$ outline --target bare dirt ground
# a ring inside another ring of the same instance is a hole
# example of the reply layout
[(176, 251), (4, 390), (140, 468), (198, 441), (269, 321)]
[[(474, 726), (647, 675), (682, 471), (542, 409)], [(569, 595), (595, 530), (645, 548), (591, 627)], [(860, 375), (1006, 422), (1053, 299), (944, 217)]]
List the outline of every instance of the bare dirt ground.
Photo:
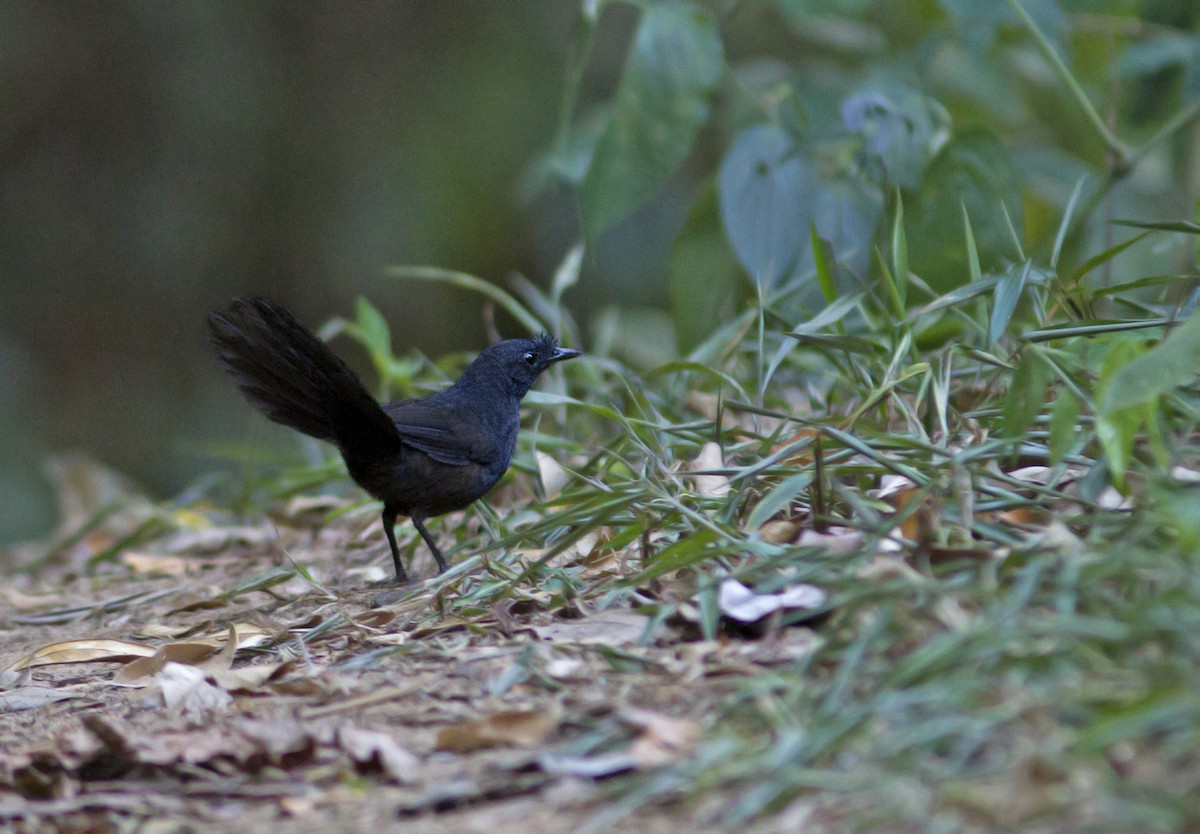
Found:
[[(667, 623), (654, 628), (626, 603), (607, 608), (594, 601), (553, 606), (551, 591), (526, 587), (498, 603), (481, 592), (496, 574), (476, 559), (458, 576), (414, 583), (395, 603), (379, 605), (387, 553), (374, 514), (351, 514), (326, 524), (309, 507), (294, 512), (252, 527), (198, 527), (121, 549), (120, 530), (98, 531), (58, 553), (30, 576), (13, 579), (0, 588), (3, 684), (0, 694), (0, 826), (17, 831), (404, 831), (427, 832), (707, 831), (723, 798), (649, 805), (629, 799), (658, 766), (692, 755), (723, 702), (752, 676), (811, 649), (812, 632), (793, 628), (756, 641), (703, 641)], [(621, 555), (602, 549), (564, 557), (576, 570), (622, 576)], [(414, 574), (431, 578), (433, 564), (419, 549)], [(284, 551), (319, 584), (296, 576)], [(474, 593), (490, 604), (472, 607)]]

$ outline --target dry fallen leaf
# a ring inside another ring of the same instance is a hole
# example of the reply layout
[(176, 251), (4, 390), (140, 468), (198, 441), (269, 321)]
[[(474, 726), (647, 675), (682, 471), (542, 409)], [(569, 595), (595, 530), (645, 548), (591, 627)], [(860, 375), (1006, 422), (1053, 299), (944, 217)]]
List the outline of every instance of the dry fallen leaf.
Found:
[(540, 639), (556, 643), (570, 643), (613, 646), (629, 645), (637, 642), (644, 632), (648, 621), (648, 617), (628, 609), (608, 609), (578, 620), (564, 620), (533, 627), (534, 634)]
[(764, 523), (758, 530), (759, 538), (764, 542), (771, 544), (786, 544), (795, 540), (800, 531), (800, 525), (788, 520), (775, 520)]
[(0, 692), (0, 713), (7, 713), (39, 708), (48, 704), (63, 700), (82, 697), (76, 694), (52, 688), (33, 686), (23, 686)]
[(832, 554), (847, 554), (855, 551), (863, 544), (863, 537), (860, 532), (842, 527), (831, 527), (823, 533), (808, 529), (803, 532), (795, 545), (801, 547), (819, 547)]
[(189, 561), (180, 556), (126, 551), (121, 554), (120, 561), (136, 573), (143, 574), (165, 576), (183, 576), (189, 572)]
[(190, 665), (195, 665), (211, 657), (215, 650), (213, 646), (202, 643), (182, 642), (161, 646), (153, 655), (136, 659), (123, 666), (114, 676), (111, 682), (119, 686), (139, 687), (150, 685), (168, 663), (180, 663)]
[(557, 710), (524, 710), (499, 712), (480, 720), (469, 720), (443, 727), (438, 733), (435, 745), (435, 749), (461, 753), (500, 746), (516, 746), (531, 747), (541, 743), (558, 724)]
[(644, 768), (655, 767), (677, 761), (691, 754), (699, 742), (701, 735), (699, 724), (689, 719), (679, 718), (649, 710), (625, 705), (617, 714), (627, 724), (641, 730), (641, 734), (629, 748), (629, 753), (638, 766)]
[(168, 662), (155, 678), (160, 685), (164, 702), (169, 709), (186, 714), (199, 715), (209, 711), (226, 709), (232, 702), (232, 697), (226, 691), (207, 682), (205, 672), (197, 667), (179, 663)]
[(535, 455), (539, 472), (539, 476), (546, 499), (552, 499), (557, 497), (570, 480), (570, 476), (566, 471), (554, 458), (540, 450), (536, 450)]
[(813, 609), (824, 605), (829, 597), (824, 590), (809, 584), (796, 584), (776, 593), (756, 594), (736, 579), (726, 578), (721, 583), (718, 594), (718, 606), (723, 616), (745, 623), (757, 622), (778, 611), (792, 609)]
[(32, 595), (26, 594), (16, 588), (5, 586), (0, 586), (0, 599), (7, 605), (18, 611), (31, 611), (39, 608), (55, 606), (63, 602), (62, 597), (50, 594), (40, 595)]
[[(722, 474), (691, 474), (695, 492), (702, 497), (719, 498), (726, 496), (730, 490), (730, 485), (728, 477)], [(699, 473), (708, 470), (716, 470), (723, 469), (725, 465), (721, 449), (717, 443), (710, 441), (703, 445), (697, 457), (687, 465), (690, 472)]]
[(27, 668), (56, 664), (105, 661), (123, 661), (133, 658), (152, 656), (156, 650), (152, 647), (126, 641), (103, 639), (81, 639), (51, 643), (36, 650), (12, 664), (8, 669), (16, 671)]
[(388, 733), (349, 726), (339, 728), (337, 735), (338, 744), (355, 763), (361, 773), (383, 773), (392, 781), (398, 784), (410, 784), (418, 780), (420, 761), (416, 756), (404, 748)]

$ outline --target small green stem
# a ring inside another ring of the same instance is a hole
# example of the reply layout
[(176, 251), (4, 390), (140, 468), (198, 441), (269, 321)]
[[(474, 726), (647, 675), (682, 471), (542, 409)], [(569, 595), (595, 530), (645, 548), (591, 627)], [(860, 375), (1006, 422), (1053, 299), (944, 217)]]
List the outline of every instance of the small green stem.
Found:
[(1127, 170), (1131, 163), (1131, 149), (1111, 131), (1069, 69), (1059, 56), (1048, 39), (1034, 20), (1025, 10), (1018, 0), (1007, 0), (1008, 4), (1022, 21), (1047, 59), (1051, 63), (1063, 82), (1071, 91), (1088, 120), (1115, 157), (1114, 164), (1114, 171), (1121, 172)]

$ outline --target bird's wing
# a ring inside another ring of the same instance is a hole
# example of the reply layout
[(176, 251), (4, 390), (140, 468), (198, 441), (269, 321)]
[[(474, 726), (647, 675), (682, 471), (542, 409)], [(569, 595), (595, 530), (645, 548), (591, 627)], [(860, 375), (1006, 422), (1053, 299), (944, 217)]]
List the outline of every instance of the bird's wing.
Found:
[(473, 463), (488, 464), (497, 456), (496, 446), (489, 431), (472, 415), (411, 400), (388, 404), (385, 409), (394, 422), (403, 443), (422, 452), (440, 463), (455, 466), (463, 466)]

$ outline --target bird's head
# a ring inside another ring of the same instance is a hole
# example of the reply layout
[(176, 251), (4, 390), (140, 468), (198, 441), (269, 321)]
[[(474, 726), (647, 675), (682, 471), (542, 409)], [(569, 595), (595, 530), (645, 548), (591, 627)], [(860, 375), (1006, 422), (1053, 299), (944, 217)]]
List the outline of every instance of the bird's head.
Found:
[(560, 347), (554, 339), (545, 333), (533, 339), (510, 339), (491, 345), (481, 353), (475, 363), (486, 362), (498, 366), (515, 388), (518, 397), (524, 397), (542, 371), (554, 363), (580, 356), (582, 351)]

